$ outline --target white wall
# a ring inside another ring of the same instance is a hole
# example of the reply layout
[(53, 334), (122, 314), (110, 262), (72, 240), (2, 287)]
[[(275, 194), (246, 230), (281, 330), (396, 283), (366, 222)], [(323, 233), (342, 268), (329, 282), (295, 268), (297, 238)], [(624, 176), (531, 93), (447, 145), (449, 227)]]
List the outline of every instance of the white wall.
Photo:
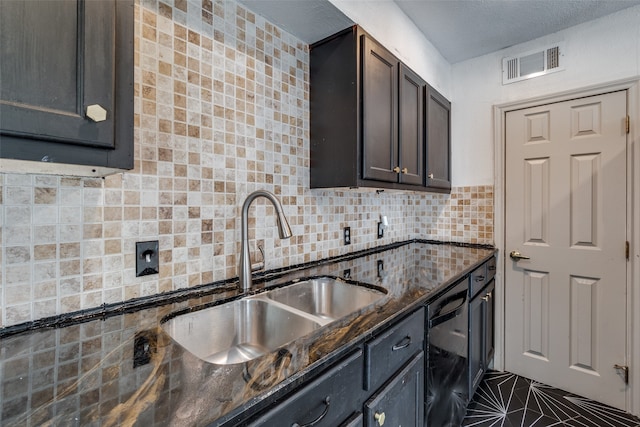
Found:
[(443, 95), (449, 99), (451, 98), (451, 66), (425, 36), (418, 29), (408, 16), (391, 0), (360, 1), (352, 0), (328, 0), (336, 7), (388, 49), (398, 58)]
[[(453, 91), (451, 100), (453, 105), (452, 146), (452, 173), (454, 186), (481, 185), (494, 184), (493, 125), (492, 107), (497, 104), (533, 98), (640, 76), (640, 5), (581, 25), (494, 53), (455, 64), (452, 68)], [(561, 41), (565, 42), (564, 71), (545, 76), (502, 86), (501, 58), (544, 47)]]

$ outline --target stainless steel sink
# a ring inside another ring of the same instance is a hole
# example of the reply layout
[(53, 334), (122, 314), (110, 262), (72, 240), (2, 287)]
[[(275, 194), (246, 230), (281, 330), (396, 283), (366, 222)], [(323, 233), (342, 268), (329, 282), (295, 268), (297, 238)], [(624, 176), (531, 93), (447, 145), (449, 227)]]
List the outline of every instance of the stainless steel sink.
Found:
[(223, 365), (242, 363), (258, 358), (309, 334), (331, 322), (345, 317), (376, 302), (384, 296), (382, 292), (328, 278), (319, 278), (304, 281), (220, 305), (172, 317), (161, 325), (165, 331), (180, 345), (203, 361)]
[(279, 306), (259, 299), (242, 299), (225, 304), (178, 316), (171, 319), (163, 325), (166, 332), (177, 342), (197, 357), (205, 361), (217, 364), (233, 364), (248, 361), (270, 352), (319, 328), (320, 324), (311, 319), (298, 315)]
[(324, 320), (324, 323), (342, 318), (374, 303), (384, 296), (381, 292), (360, 286), (351, 285), (341, 281), (330, 278), (319, 278), (309, 280), (267, 292), (265, 296), (270, 299), (310, 314)]

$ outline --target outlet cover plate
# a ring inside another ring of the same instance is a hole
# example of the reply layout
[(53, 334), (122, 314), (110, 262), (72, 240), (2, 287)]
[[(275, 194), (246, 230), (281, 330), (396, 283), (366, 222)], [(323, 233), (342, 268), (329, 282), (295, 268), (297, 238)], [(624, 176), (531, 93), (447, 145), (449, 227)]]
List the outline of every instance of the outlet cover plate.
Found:
[(136, 277), (160, 273), (159, 272), (159, 242), (157, 241), (137, 242), (136, 245)]

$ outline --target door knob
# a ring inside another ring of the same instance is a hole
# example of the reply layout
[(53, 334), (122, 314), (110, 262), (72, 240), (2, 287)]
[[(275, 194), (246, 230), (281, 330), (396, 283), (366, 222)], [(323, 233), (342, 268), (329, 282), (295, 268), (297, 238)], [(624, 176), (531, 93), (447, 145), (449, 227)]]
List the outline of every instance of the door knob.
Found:
[(88, 106), (86, 110), (86, 116), (94, 122), (98, 122), (105, 121), (107, 117), (107, 111), (101, 106), (97, 104), (93, 104)]
[(380, 413), (376, 412), (374, 415), (374, 418), (380, 426), (383, 426), (385, 422), (385, 419), (386, 417), (384, 412)]
[(426, 176), (430, 179), (433, 179), (434, 178), (434, 174), (433, 173), (430, 173)]
[(393, 168), (393, 172), (398, 173), (400, 173), (400, 168), (397, 166)]
[(408, 172), (408, 168), (404, 167), (406, 168), (402, 168), (402, 172), (403, 174), (407, 174)]
[(519, 251), (515, 250), (510, 252), (510, 256), (514, 261), (518, 261), (524, 259), (530, 259), (530, 257), (525, 256), (520, 253)]

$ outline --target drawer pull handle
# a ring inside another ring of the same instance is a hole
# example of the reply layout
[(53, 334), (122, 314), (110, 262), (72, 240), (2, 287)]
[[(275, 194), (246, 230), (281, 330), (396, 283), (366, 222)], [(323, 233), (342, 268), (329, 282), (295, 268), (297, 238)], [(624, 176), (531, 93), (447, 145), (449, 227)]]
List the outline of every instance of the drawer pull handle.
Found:
[(496, 266), (494, 265), (490, 265), (489, 267), (488, 265), (488, 270), (491, 271), (496, 271)]
[(476, 276), (474, 280), (476, 281), (474, 282), (481, 282), (485, 280), (485, 277), (482, 275), (478, 276)]
[(405, 336), (404, 338), (392, 347), (392, 351), (395, 351), (400, 350), (406, 348), (411, 345), (412, 341), (410, 336)]
[(321, 421), (327, 414), (329, 410), (330, 406), (330, 396), (326, 396), (326, 397), (322, 403), (326, 406), (325, 407), (322, 413), (316, 419), (311, 422), (307, 424), (303, 424), (293, 423), (291, 427), (311, 427), (315, 425)]
[(380, 413), (375, 412), (377, 413), (374, 414), (374, 418), (379, 425), (382, 426), (384, 425), (386, 417), (384, 412)]

